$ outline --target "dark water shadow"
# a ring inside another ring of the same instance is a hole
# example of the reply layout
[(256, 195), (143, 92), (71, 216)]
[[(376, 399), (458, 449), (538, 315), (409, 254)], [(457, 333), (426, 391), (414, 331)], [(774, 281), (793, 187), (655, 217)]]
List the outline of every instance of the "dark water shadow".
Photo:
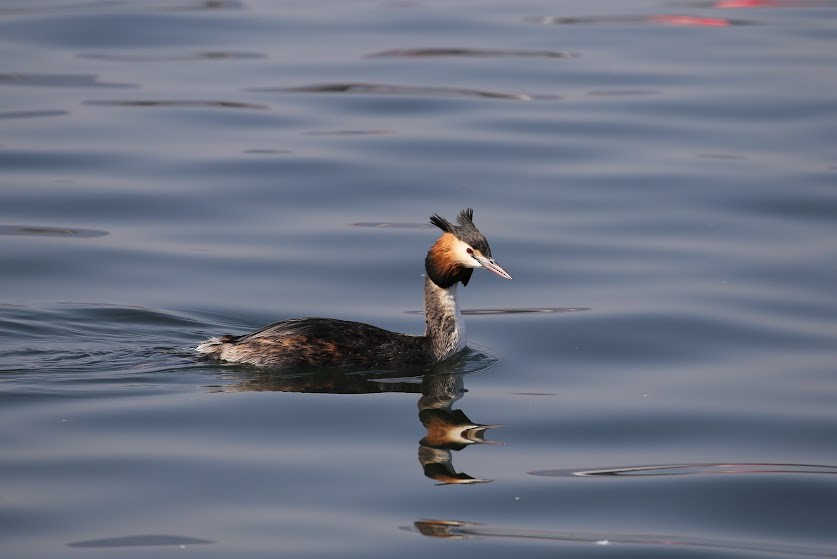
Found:
[(535, 542), (551, 542), (557, 544), (586, 544), (604, 547), (612, 546), (644, 548), (649, 552), (696, 549), (729, 554), (751, 553), (762, 554), (785, 554), (789, 556), (810, 558), (833, 557), (831, 550), (815, 546), (797, 545), (782, 545), (771, 542), (761, 544), (750, 540), (742, 541), (718, 538), (703, 538), (673, 534), (612, 533), (608, 532), (593, 533), (496, 527), (475, 522), (437, 519), (424, 519), (414, 522), (413, 526), (405, 526), (401, 529), (428, 537), (443, 539), (458, 539), (463, 540), (480, 539), (525, 540)]
[(697, 155), (697, 157), (702, 159), (723, 160), (735, 161), (738, 160), (747, 160), (748, 158), (742, 155), (722, 153), (702, 153)]
[(81, 87), (110, 88), (138, 88), (136, 84), (101, 82), (97, 74), (40, 74), (18, 73), (0, 73), (0, 85), (5, 85), (39, 87)]
[(247, 91), (262, 92), (293, 93), (336, 94), (409, 96), (426, 97), (453, 97), (524, 101), (547, 100), (559, 100), (560, 96), (550, 95), (541, 95), (522, 93), (451, 87), (388, 84), (380, 83), (337, 82), (288, 87), (268, 88), (248, 88)]
[(581, 470), (570, 470), (564, 469), (533, 471), (529, 475), (552, 477), (637, 477), (660, 476), (676, 476), (689, 475), (693, 476), (714, 475), (792, 474), (837, 474), (837, 466), (776, 463), (697, 463), (689, 464), (654, 465), (603, 469)]
[(465, 395), (464, 379), (467, 374), (485, 371), (497, 362), (497, 356), (489, 350), (469, 347), (454, 359), (433, 366), (400, 368), (396, 370), (384, 370), (348, 372), (344, 370), (272, 371), (232, 365), (229, 370), (219, 374), (224, 383), (210, 388), (222, 392), (270, 391), (327, 394), (360, 394), (405, 393), (418, 395), (419, 420), (426, 431), (418, 444), (418, 459), (424, 475), (442, 485), (452, 485), (485, 483), (492, 481), (458, 471), (453, 464), (454, 453), (473, 445), (499, 444), (485, 438), (486, 431), (501, 426), (474, 422), (460, 409), (454, 409), (452, 405)]
[(39, 236), (77, 238), (95, 238), (105, 236), (110, 234), (106, 231), (97, 230), (46, 226), (16, 225), (4, 225), (0, 224), (0, 235), (15, 236)]
[(353, 370), (342, 368), (289, 369), (273, 370), (238, 364), (225, 364), (219, 365), (223, 370), (218, 374), (225, 383), (212, 387), (222, 392), (273, 391), (342, 394), (366, 394), (392, 392), (418, 393), (423, 378), (429, 375), (439, 375), (446, 374), (461, 375), (481, 372), (490, 369), (500, 360), (497, 354), (487, 348), (471, 345), (461, 353), (445, 362), (431, 365), (404, 366), (395, 368), (361, 369)]
[(429, 223), (407, 222), (357, 222), (353, 223), (349, 223), (348, 226), (357, 227), (380, 228), (407, 229), (433, 229), (436, 227)]
[(63, 110), (33, 110), (31, 111), (22, 111), (0, 112), (0, 119), (21, 119), (38, 118), (69, 115), (71, 111)]
[(41, 6), (20, 2), (17, 6), (11, 5), (0, 7), (0, 15), (21, 15), (59, 13), (70, 13), (90, 11), (104, 12), (135, 11), (139, 8), (145, 11), (191, 11), (214, 10), (240, 10), (245, 8), (244, 3), (238, 0), (193, 0), (171, 1), (161, 0), (141, 3), (130, 0), (94, 0), (87, 2), (70, 3), (56, 6)]
[(593, 310), (591, 308), (581, 307), (540, 307), (538, 308), (510, 308), (466, 309), (461, 312), (465, 315), (494, 315), (517, 314), (540, 314), (571, 313)]
[(131, 536), (107, 538), (74, 542), (66, 544), (68, 547), (77, 548), (122, 548), (156, 546), (177, 546), (181, 547), (192, 545), (212, 544), (216, 542), (210, 540), (172, 535), (136, 535)]
[(387, 129), (346, 129), (344, 130), (315, 130), (304, 132), (303, 135), (310, 136), (378, 136), (395, 134), (395, 131)]
[(659, 25), (689, 27), (725, 27), (747, 25), (754, 25), (756, 22), (718, 17), (708, 17), (683, 14), (654, 14), (652, 15), (593, 16), (572, 17), (552, 16), (538, 16), (525, 19), (529, 22), (538, 24), (557, 25), (587, 25), (616, 24)]
[(201, 100), (86, 100), (83, 104), (94, 106), (124, 107), (163, 108), (209, 108), (232, 109), (257, 110), (269, 110), (269, 106), (241, 102), (229, 101)]
[(242, 153), (250, 155), (292, 155), (294, 152), (291, 150), (283, 149), (261, 148), (252, 148), (243, 150)]
[(586, 96), (597, 97), (626, 97), (659, 95), (661, 92), (657, 90), (639, 89), (614, 89), (612, 90), (593, 90), (586, 92)]
[(188, 61), (225, 60), (247, 60), (268, 58), (264, 54), (248, 52), (228, 51), (206, 51), (202, 52), (170, 53), (166, 54), (152, 53), (82, 53), (77, 55), (78, 58), (116, 62), (165, 62)]
[(199, 0), (197, 1), (169, 2), (161, 2), (153, 6), (161, 11), (213, 11), (236, 10), (242, 10), (246, 9), (246, 4), (238, 0)]
[(365, 58), (427, 58), (450, 57), (489, 58), (575, 58), (579, 56), (577, 53), (568, 51), (536, 50), (494, 49), (454, 48), (417, 48), (413, 49), (393, 49), (367, 54)]

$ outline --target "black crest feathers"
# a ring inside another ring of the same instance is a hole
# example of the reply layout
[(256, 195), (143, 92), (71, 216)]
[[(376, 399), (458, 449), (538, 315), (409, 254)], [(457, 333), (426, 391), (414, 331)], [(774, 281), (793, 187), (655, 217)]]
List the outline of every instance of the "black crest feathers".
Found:
[(469, 224), (473, 226), (473, 209), (467, 208), (460, 212), (457, 218), (457, 222), (461, 225), (469, 225)]
[[(435, 214), (430, 217), (430, 223), (438, 227), (443, 231), (455, 234), (459, 228), (459, 227), (455, 226), (446, 219), (438, 214)], [(456, 220), (460, 227), (474, 227), (473, 220), (473, 209), (469, 208), (466, 208), (459, 213)]]
[(443, 231), (453, 233), (454, 229), (453, 225), (443, 217), (437, 214), (435, 214), (430, 217), (430, 223), (438, 227)]

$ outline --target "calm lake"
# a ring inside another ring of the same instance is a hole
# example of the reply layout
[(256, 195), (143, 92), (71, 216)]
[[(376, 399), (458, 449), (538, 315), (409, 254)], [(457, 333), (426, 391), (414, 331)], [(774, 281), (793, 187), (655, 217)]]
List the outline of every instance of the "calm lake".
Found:
[[(837, 1), (522, 1), (4, 0), (0, 8), (0, 552), (7, 558), (171, 557), (395, 557), (820, 558), (837, 553)], [(305, 316), (335, 317), (420, 334), (424, 254), (439, 232), (427, 223), (434, 212), (451, 218), (468, 206), (512, 282), (478, 270), (460, 294), (470, 339), (465, 356), (433, 368), (397, 371), (280, 373), (197, 360), (191, 350), (208, 336), (244, 333), (277, 320)]]

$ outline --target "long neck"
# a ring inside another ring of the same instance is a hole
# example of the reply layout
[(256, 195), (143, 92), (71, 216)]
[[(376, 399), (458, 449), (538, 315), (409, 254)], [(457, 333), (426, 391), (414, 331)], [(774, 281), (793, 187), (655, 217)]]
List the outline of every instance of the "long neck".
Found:
[(466, 342), (466, 333), (464, 323), (457, 300), (457, 282), (446, 288), (440, 287), (428, 277), (425, 278), (424, 296), (426, 325), (425, 335), (429, 342), (432, 355), (436, 360), (441, 361), (464, 349)]

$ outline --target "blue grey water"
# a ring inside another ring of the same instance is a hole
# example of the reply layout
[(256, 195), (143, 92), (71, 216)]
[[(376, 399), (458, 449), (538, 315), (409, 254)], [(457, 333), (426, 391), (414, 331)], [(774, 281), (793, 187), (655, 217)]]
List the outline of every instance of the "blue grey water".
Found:
[[(401, 1), (5, 0), (0, 7), (0, 546), (3, 557), (175, 557), (190, 549), (204, 557), (596, 557), (736, 558), (837, 556), (837, 27), (837, 3), (826, 1)], [(344, 374), (332, 371), (287, 375), (198, 361), (190, 349), (210, 335), (245, 332), (284, 317), (331, 316), (421, 334), (423, 256), (436, 234), (426, 221), (435, 211), (450, 217), (468, 206), (513, 282), (479, 272), (461, 292), (471, 348), (462, 360), (433, 369)], [(440, 439), (436, 421), (471, 426), (462, 439)]]

